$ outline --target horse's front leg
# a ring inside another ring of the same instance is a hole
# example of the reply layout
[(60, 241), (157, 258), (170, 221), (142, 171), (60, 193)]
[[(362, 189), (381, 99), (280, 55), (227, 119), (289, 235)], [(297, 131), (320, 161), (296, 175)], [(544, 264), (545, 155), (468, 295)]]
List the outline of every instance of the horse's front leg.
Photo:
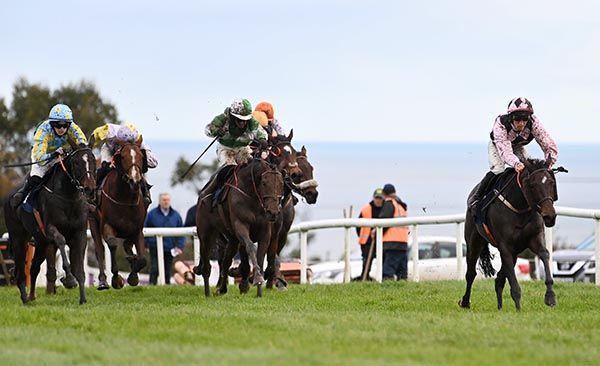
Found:
[(90, 217), (88, 221), (92, 238), (94, 243), (94, 250), (95, 254), (98, 264), (99, 273), (98, 280), (98, 290), (106, 290), (110, 288), (107, 281), (107, 277), (105, 271), (105, 249), (103, 244), (102, 237), (100, 231), (100, 225), (98, 221), (95, 217)]
[(551, 268), (551, 264), (549, 258), (549, 252), (545, 246), (543, 238), (540, 236), (534, 240), (530, 248), (542, 261), (544, 266), (545, 276), (546, 291), (544, 301), (545, 304), (549, 306), (555, 306), (557, 302), (556, 296), (553, 289), (553, 280)]
[[(250, 238), (249, 231), (247, 226), (241, 223), (237, 222), (234, 226), (234, 230), (241, 245), (245, 247), (247, 253), (251, 264), (252, 264), (254, 274), (253, 277), (253, 284), (257, 286), (258, 290), (258, 296), (262, 295), (262, 285), (264, 282), (264, 278), (262, 270), (262, 265), (259, 265), (257, 254), (257, 248), (254, 244)], [(262, 259), (264, 260), (264, 251)]]
[(108, 244), (111, 255), (111, 268), (112, 276), (111, 283), (113, 288), (118, 289), (123, 288), (124, 284), (124, 279), (120, 276), (118, 266), (116, 253), (119, 240), (116, 236), (115, 230), (109, 225), (105, 224), (103, 228), (103, 236)]
[(85, 274), (84, 267), (85, 253), (87, 245), (87, 241), (85, 229), (74, 234), (69, 242), (71, 262), (74, 274), (79, 286), (79, 305), (87, 303), (85, 285)]
[(495, 280), (495, 289), (497, 297), (497, 304), (498, 310), (501, 310), (503, 306), (503, 292), (507, 278), (505, 274), (504, 268), (503, 266), (497, 274), (497, 276)]
[(227, 240), (224, 251), (220, 259), (219, 268), (219, 281), (217, 287), (217, 294), (220, 295), (227, 293), (227, 287), (229, 278), (228, 274), (233, 258), (238, 251), (239, 245), (236, 240)]
[(65, 272), (65, 278), (61, 279), (65, 287), (69, 289), (77, 287), (77, 282), (75, 278), (72, 273), (70, 263), (66, 253), (66, 239), (58, 230), (54, 225), (48, 224), (46, 228), (46, 235), (51, 242), (56, 244), (60, 252), (63, 268)]
[(142, 231), (140, 231), (135, 239), (136, 251), (139, 254), (134, 254), (132, 249), (133, 245), (133, 242), (126, 240), (124, 243), (124, 249), (127, 255), (127, 259), (130, 263), (131, 271), (128, 277), (127, 281), (129, 285), (133, 286), (137, 286), (139, 283), (139, 278), (138, 274), (140, 270), (144, 268), (146, 264), (146, 260), (143, 254), (146, 250), (145, 248)]
[(516, 274), (514, 268), (515, 264), (516, 254), (510, 253), (505, 244), (500, 243), (499, 248), (500, 253), (502, 262), (502, 266), (501, 270), (507, 278), (511, 288), (511, 296), (515, 304), (517, 310), (521, 310), (521, 289), (519, 284), (516, 278)]

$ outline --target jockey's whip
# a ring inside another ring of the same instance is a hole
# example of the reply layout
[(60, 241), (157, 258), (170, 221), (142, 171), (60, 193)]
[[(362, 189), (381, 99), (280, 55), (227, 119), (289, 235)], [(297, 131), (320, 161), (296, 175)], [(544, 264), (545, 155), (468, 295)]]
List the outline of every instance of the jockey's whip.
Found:
[(204, 150), (198, 157), (188, 168), (179, 178), (180, 183), (190, 171), (191, 171), (194, 166), (199, 160), (209, 149), (220, 137), (221, 136), (216, 136), (212, 141)]
[(26, 163), (11, 164), (2, 166), (2, 168), (7, 168), (22, 167), (34, 165), (39, 163), (51, 160), (56, 158), (56, 156), (52, 156), (50, 157), (42, 160)]

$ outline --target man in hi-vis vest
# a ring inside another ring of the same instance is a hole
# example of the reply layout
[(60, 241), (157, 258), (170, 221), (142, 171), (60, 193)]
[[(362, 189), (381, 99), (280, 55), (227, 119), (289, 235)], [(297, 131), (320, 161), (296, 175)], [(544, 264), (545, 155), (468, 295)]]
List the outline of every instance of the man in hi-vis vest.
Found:
[[(375, 231), (374, 228), (368, 227), (357, 227), (356, 229), (358, 237), (358, 242), (361, 248), (362, 262), (362, 271), (359, 280), (363, 278), (370, 279), (368, 275), (371, 269), (372, 261), (375, 257), (375, 248), (371, 249), (371, 244), (375, 245), (374, 240), (374, 235)], [(382, 189), (379, 188), (374, 191), (372, 200), (362, 208), (360, 213), (359, 218), (379, 218), (380, 213), (384, 202), (384, 195)]]
[[(407, 269), (408, 265), (408, 227), (404, 226), (400, 227), (383, 228), (383, 279), (394, 279), (394, 275), (398, 280), (407, 279), (408, 273)], [(380, 214), (380, 218), (394, 218), (407, 216), (407, 205), (401, 199), (397, 197), (395, 187), (391, 184), (387, 184), (383, 187), (384, 199), (384, 203)]]

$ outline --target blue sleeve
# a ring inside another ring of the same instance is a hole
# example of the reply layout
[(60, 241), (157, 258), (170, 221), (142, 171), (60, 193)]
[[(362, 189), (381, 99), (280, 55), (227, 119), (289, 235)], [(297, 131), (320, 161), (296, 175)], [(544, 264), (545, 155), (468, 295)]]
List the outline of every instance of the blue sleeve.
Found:
[(144, 227), (154, 227), (154, 225), (152, 223), (153, 210), (151, 210), (147, 215), (144, 223)]

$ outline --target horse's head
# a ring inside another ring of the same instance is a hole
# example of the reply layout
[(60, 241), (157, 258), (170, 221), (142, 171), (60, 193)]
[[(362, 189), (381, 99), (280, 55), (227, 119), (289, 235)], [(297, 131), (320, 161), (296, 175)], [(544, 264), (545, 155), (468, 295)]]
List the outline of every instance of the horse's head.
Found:
[(282, 175), (277, 168), (262, 160), (257, 160), (260, 165), (253, 173), (253, 182), (257, 191), (257, 195), (269, 221), (274, 222), (278, 217), (281, 210), (281, 202), (283, 195), (283, 179)]
[(72, 149), (67, 155), (63, 165), (70, 180), (74, 187), (84, 193), (89, 199), (93, 199), (96, 186), (96, 160), (91, 148), (84, 144), (77, 144), (69, 138), (68, 141)]
[(318, 188), (318, 183), (316, 179), (314, 179), (313, 172), (313, 167), (310, 163), (307, 158), (307, 153), (306, 148), (302, 145), (301, 151), (296, 154), (296, 160), (300, 169), (302, 172), (302, 181), (297, 183), (295, 182), (305, 198), (308, 204), (312, 204), (316, 203), (318, 195), (317, 186)]
[(525, 197), (530, 207), (531, 207), (541, 214), (546, 227), (551, 227), (555, 226), (556, 214), (553, 203), (558, 199), (556, 181), (554, 173), (546, 164), (544, 160), (528, 159), (524, 164), (526, 168), (521, 174), (519, 180)]
[(270, 152), (270, 160), (279, 170), (283, 174), (290, 177), (295, 184), (302, 182), (303, 172), (300, 168), (296, 159), (297, 153), (291, 144), (291, 141), (293, 137), (293, 129), (288, 136), (279, 136), (275, 137), (269, 136)]
[(143, 178), (143, 166), (145, 157), (142, 152), (141, 147), (142, 142), (141, 139), (135, 143), (127, 142), (117, 141), (118, 148), (114, 156), (115, 166), (124, 180), (129, 184), (132, 191), (137, 190)]

